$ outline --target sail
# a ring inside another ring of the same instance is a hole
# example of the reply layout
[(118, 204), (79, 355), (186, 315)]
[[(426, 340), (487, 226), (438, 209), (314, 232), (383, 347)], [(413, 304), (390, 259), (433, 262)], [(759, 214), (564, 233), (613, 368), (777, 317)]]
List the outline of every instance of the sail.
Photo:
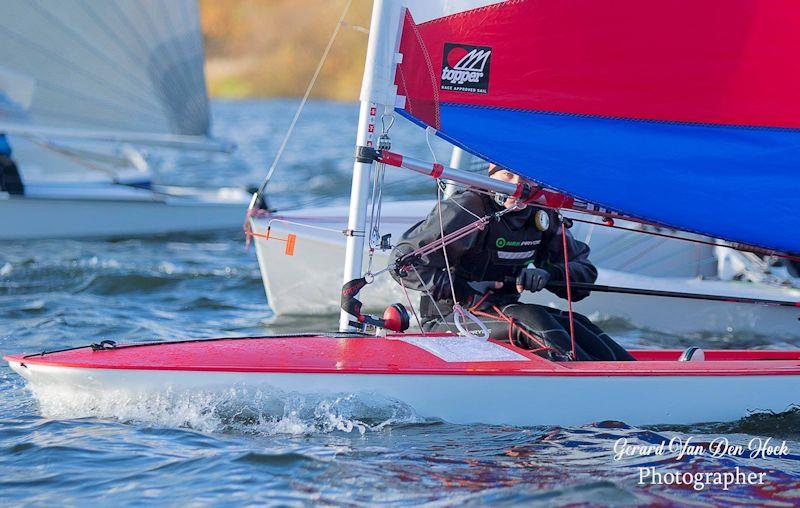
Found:
[(101, 2), (86, 0), (30, 1), (0, 0), (0, 131), (19, 125), (36, 127), (45, 132), (72, 130), (203, 136), (209, 133), (209, 112), (203, 68), (204, 56), (196, 0), (105, 0)]
[(405, 0), (404, 4), (409, 11), (413, 12), (414, 19), (416, 23), (421, 23), (485, 6), (500, 3), (506, 0), (409, 0)]
[(794, 0), (678, 0), (667, 2), (572, 0), (523, 0), (495, 3), (417, 24), (413, 4), (408, 5), (399, 46), (403, 57), (395, 76), (402, 107), (398, 111), (417, 123), (435, 128), (439, 136), (475, 154), (574, 196), (641, 219), (733, 241), (794, 253), (800, 252), (800, 101), (800, 59), (799, 3)]

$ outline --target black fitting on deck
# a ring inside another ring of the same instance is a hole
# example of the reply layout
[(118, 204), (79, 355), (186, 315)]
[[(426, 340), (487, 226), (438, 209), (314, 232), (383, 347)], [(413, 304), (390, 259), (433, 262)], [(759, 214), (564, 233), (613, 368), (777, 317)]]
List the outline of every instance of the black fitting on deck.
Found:
[(368, 146), (357, 146), (356, 148), (355, 157), (356, 161), (360, 163), (370, 164), (373, 162), (379, 161), (380, 157), (380, 151)]

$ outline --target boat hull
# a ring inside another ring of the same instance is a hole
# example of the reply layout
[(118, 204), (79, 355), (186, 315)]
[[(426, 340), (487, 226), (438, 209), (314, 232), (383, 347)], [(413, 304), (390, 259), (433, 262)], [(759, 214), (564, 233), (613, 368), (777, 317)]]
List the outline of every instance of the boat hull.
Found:
[(637, 351), (638, 362), (549, 362), (506, 344), (453, 337), (404, 336), (400, 338), (313, 337), (240, 339), (157, 344), (100, 351), (82, 350), (41, 355), (6, 357), (13, 369), (26, 379), (36, 396), (45, 397), (49, 389), (56, 389), (63, 404), (64, 391), (84, 397), (109, 395), (118, 400), (198, 393), (205, 395), (229, 393), (234, 388), (274, 393), (329, 397), (351, 394), (383, 397), (409, 405), (420, 417), (440, 418), (453, 423), (474, 423), (528, 425), (576, 425), (605, 420), (620, 420), (630, 424), (681, 424), (736, 420), (755, 411), (781, 412), (800, 402), (800, 352), (707, 352), (708, 362), (677, 362), (678, 351)]
[(51, 384), (63, 390), (65, 384), (86, 394), (101, 393), (115, 386), (114, 396), (139, 400), (164, 394), (166, 390), (178, 396), (185, 393), (224, 394), (236, 387), (259, 391), (333, 397), (343, 394), (377, 395), (397, 400), (410, 406), (419, 416), (439, 418), (452, 423), (504, 424), (522, 426), (553, 425), (577, 425), (606, 420), (618, 420), (633, 425), (660, 424), (686, 424), (737, 420), (756, 411), (781, 412), (800, 402), (800, 376), (697, 377), (663, 377), (641, 376), (612, 377), (492, 376), (359, 374), (181, 372), (157, 372), (36, 366), (25, 369), (12, 361), (11, 366), (40, 390)]
[(106, 185), (83, 188), (77, 185), (49, 185), (38, 190), (33, 185), (29, 195), (24, 197), (10, 197), (0, 192), (0, 217), (14, 217), (14, 220), (3, 221), (0, 225), (0, 240), (48, 238), (82, 238), (155, 235), (188, 232), (197, 232), (227, 229), (233, 230), (241, 226), (246, 211), (247, 203), (245, 195), (219, 195), (215, 192), (206, 192), (174, 194), (147, 190)]

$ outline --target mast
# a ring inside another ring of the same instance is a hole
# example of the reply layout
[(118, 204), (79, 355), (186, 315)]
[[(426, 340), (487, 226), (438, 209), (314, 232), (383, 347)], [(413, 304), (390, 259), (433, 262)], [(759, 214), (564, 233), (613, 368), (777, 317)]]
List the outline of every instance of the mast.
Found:
[[(456, 169), (467, 171), (471, 169), (476, 158), (476, 157), (457, 146), (453, 146), (451, 153), (451, 157), (449, 166)], [(450, 197), (457, 189), (455, 182), (448, 180), (446, 183), (444, 194), (446, 198)]]
[[(394, 84), (395, 68), (401, 59), (398, 53), (402, 15), (405, 10), (400, 0), (374, 0), (365, 65), (360, 96), (360, 108), (359, 121), (355, 146), (375, 147), (379, 133), (380, 118), (384, 114), (392, 114), (397, 100), (397, 90)], [(354, 162), (347, 233), (343, 283), (361, 277), (367, 212), (370, 183), (371, 163)], [(343, 310), (340, 316), (340, 331), (352, 330), (348, 323), (353, 318)]]

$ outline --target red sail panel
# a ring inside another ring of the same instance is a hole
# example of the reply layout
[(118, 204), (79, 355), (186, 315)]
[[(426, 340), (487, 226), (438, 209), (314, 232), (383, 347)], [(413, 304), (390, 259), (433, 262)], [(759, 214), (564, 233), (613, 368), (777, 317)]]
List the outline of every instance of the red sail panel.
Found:
[[(662, 1), (618, 0), (602, 2), (595, 0), (512, 0), (441, 18), (417, 26), (407, 17), (400, 48), (405, 58), (396, 75), (400, 93), (407, 96), (407, 112), (431, 125), (439, 127), (437, 102), (609, 117), (749, 126), (800, 127), (800, 28), (800, 0), (678, 0)], [(458, 83), (464, 72), (484, 72), (485, 88), (468, 81)]]

